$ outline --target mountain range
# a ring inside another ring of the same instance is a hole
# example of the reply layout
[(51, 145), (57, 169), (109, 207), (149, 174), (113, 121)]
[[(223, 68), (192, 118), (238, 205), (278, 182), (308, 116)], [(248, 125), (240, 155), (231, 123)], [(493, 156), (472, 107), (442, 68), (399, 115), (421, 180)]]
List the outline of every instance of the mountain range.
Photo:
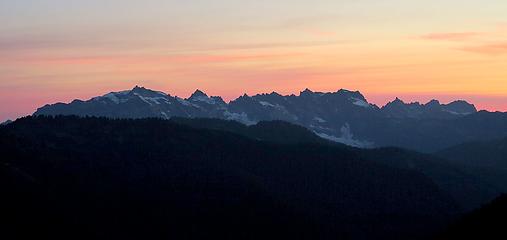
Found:
[(60, 103), (42, 106), (33, 115), (68, 115), (134, 119), (150, 117), (168, 119), (175, 117), (196, 118), (214, 118), (237, 121), (246, 125), (253, 125), (261, 121), (281, 120), (306, 127), (322, 138), (352, 146), (365, 148), (391, 146), (401, 147), (424, 152), (433, 152), (465, 142), (496, 139), (507, 135), (507, 113), (478, 111), (474, 105), (463, 101), (455, 101), (448, 104), (442, 104), (435, 99), (425, 104), (404, 102), (398, 98), (382, 107), (369, 103), (360, 92), (344, 90), (326, 93), (313, 91), (306, 89), (298, 95), (283, 96), (275, 92), (268, 94), (260, 94), (253, 96), (244, 95), (228, 103), (220, 97), (210, 96), (197, 89), (190, 97), (186, 99), (137, 86), (131, 90), (109, 93), (86, 101), (75, 100), (68, 104)]

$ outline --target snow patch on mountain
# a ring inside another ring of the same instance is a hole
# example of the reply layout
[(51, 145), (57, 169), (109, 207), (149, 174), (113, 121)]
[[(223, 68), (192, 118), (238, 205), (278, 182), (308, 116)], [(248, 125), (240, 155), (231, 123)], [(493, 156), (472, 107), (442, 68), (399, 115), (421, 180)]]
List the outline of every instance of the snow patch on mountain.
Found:
[(354, 105), (361, 107), (368, 108), (370, 108), (370, 104), (363, 100), (358, 98), (352, 97), (349, 99), (352, 100)]
[(161, 115), (162, 115), (164, 119), (170, 119), (169, 115), (165, 112), (163, 111), (162, 110)]
[(326, 123), (327, 121), (319, 117), (315, 117), (314, 120), (320, 123)]
[(247, 114), (243, 112), (241, 113), (232, 113), (228, 111), (225, 111), (224, 114), (225, 119), (230, 120), (237, 121), (242, 123), (246, 125), (254, 125), (258, 123), (249, 119)]
[(338, 137), (322, 133), (315, 132), (315, 134), (322, 138), (335, 142), (341, 143), (350, 146), (360, 148), (370, 148), (374, 145), (373, 144), (369, 142), (351, 139), (342, 137)]
[(166, 96), (162, 97), (149, 97), (143, 96), (137, 93), (134, 93), (134, 95), (138, 97), (143, 101), (149, 104), (150, 105), (160, 105), (163, 103), (161, 102), (168, 103), (169, 103), (169, 101)]
[(188, 106), (192, 106), (192, 104), (186, 100), (185, 100), (181, 98), (177, 97), (177, 101), (183, 105)]
[(154, 104), (149, 101), (144, 97), (137, 93), (135, 93), (133, 94), (141, 99), (141, 100), (150, 105), (152, 105)]
[(169, 95), (165, 93), (160, 91), (156, 91), (154, 92), (164, 97), (165, 98)]
[(341, 135), (342, 136), (338, 137), (331, 135), (325, 133), (315, 132), (319, 137), (332, 141), (345, 144), (351, 146), (361, 148), (369, 148), (373, 147), (374, 144), (370, 142), (354, 139), (354, 135), (353, 135), (349, 124), (345, 123), (340, 129)]
[(199, 106), (188, 101), (184, 99), (178, 97), (176, 98), (179, 103), (185, 106), (189, 106), (197, 108), (199, 108)]
[(120, 99), (117, 97), (115, 93), (111, 93), (104, 95), (104, 97), (110, 100), (116, 104), (119, 104), (120, 103)]
[(259, 105), (260, 104), (267, 107), (274, 107), (276, 106), (268, 102), (264, 101), (259, 101)]
[(207, 97), (208, 96), (195, 96), (197, 97), (193, 97), (189, 100), (196, 102), (202, 102), (212, 105), (216, 104), (216, 103), (215, 99)]
[(464, 112), (462, 113), (449, 110), (445, 109), (442, 110), (444, 111), (451, 114), (456, 115), (464, 116), (469, 115), (474, 113), (472, 112)]

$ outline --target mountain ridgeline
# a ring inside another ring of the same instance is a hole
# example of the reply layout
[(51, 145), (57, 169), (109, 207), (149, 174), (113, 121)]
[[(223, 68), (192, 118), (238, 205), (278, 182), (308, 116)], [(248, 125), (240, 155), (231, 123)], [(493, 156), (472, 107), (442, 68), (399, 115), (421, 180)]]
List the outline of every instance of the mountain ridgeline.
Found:
[(193, 118), (213, 118), (237, 121), (247, 125), (253, 125), (261, 121), (280, 120), (303, 126), (325, 139), (358, 147), (372, 147), (395, 146), (425, 152), (432, 152), (470, 141), (495, 139), (507, 136), (507, 113), (478, 112), (473, 105), (463, 101), (457, 101), (447, 104), (442, 104), (435, 100), (426, 104), (414, 103), (405, 103), (398, 98), (381, 108), (368, 102), (360, 92), (341, 90), (331, 93), (313, 92), (307, 89), (298, 95), (283, 96), (277, 93), (263, 94), (252, 96), (244, 95), (226, 104), (221, 97), (211, 97), (199, 90), (186, 99), (136, 86), (133, 90), (111, 93), (85, 101), (76, 100), (68, 104), (60, 103), (41, 107), (33, 115), (69, 115), (135, 119), (140, 118), (158, 118), (169, 119), (174, 117)]
[[(500, 194), (507, 192), (507, 170), (500, 167), (507, 159), (502, 151), (489, 155), (497, 157), (495, 163), (486, 168), (474, 168), (462, 161), (456, 161), (461, 155), (458, 151), (467, 149), (468, 144), (464, 144), (464, 148), (457, 146), (452, 148), (457, 153), (431, 155), (419, 153), (407, 150), (396, 148), (364, 149), (355, 149), (365, 159), (370, 159), (375, 162), (399, 169), (417, 171), (428, 177), (455, 200), (463, 210), (472, 210), (492, 200)], [(237, 122), (228, 120), (212, 119), (173, 118), (169, 121), (195, 128), (225, 131), (237, 134), (256, 140), (281, 144), (321, 144), (346, 149), (353, 149), (341, 144), (320, 138), (310, 131), (300, 126), (280, 121), (259, 122), (255, 125), (246, 126)], [(491, 148), (484, 148), (479, 144), (476, 148), (477, 153), (486, 156)], [(480, 162), (483, 158), (471, 155), (476, 162)], [(502, 144), (493, 148), (502, 148)]]
[(503, 139), (498, 139), (486, 141), (480, 141), (468, 142), (439, 151), (437, 154), (438, 155), (447, 159), (454, 163), (465, 165), (476, 168), (493, 168), (500, 170), (507, 171), (507, 138), (501, 138)]
[(502, 139), (483, 141), (475, 141), (462, 144), (445, 149), (436, 153), (436, 155), (447, 160), (451, 165), (458, 166), (463, 170), (489, 183), (503, 193), (507, 193), (507, 138), (502, 138)]
[[(159, 119), (115, 120), (102, 118), (54, 117), (25, 117), (0, 128), (0, 173), (2, 222), (6, 228), (5, 234), (12, 233), (22, 238), (30, 236), (73, 239), (154, 239), (166, 238), (203, 239), (264, 239), (285, 238), (310, 239), (422, 239), (441, 229), (463, 210), (458, 200), (430, 175), (423, 171), (381, 163), (398, 154), (412, 155), (404, 150), (387, 149), (385, 155), (371, 155), (370, 150), (363, 150), (323, 140), (304, 128), (281, 122), (263, 122), (255, 126), (245, 127), (234, 122), (219, 120), (178, 119), (169, 121)], [(422, 161), (430, 156), (418, 156)], [(460, 172), (448, 170), (454, 175)]]

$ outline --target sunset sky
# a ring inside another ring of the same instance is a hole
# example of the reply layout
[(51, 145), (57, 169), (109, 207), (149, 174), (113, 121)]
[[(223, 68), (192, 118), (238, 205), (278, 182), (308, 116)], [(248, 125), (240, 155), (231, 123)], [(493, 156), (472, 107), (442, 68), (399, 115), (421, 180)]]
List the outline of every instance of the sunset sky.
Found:
[(112, 91), (124, 90), (139, 85), (187, 98), (197, 87), (211, 95), (222, 95), (227, 101), (246, 93), (251, 94), (276, 91), (283, 94), (298, 93), (307, 87), (315, 91), (335, 91), (342, 88), (361, 91), (369, 101), (381, 105), (398, 96), (406, 101), (427, 101), (433, 98), (446, 102), (456, 99), (468, 100), (481, 109), (507, 111), (507, 0), (501, 0), (269, 0), (60, 0), (0, 0), (0, 121), (30, 114), (46, 103), (67, 102), (77, 98), (86, 99)]

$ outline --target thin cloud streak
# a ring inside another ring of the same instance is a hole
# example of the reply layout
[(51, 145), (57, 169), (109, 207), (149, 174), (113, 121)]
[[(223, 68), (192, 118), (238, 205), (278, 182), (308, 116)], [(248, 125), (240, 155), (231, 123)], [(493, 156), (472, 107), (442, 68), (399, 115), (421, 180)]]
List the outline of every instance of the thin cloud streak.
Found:
[(421, 39), (439, 41), (463, 41), (472, 39), (482, 35), (484, 35), (484, 33), (476, 32), (448, 32), (446, 33), (432, 33), (420, 36)]
[(216, 54), (190, 54), (168, 55), (120, 55), (86, 56), (70, 56), (66, 57), (40, 56), (13, 58), (6, 60), (6, 63), (10, 63), (17, 62), (27, 64), (45, 64), (52, 65), (56, 64), (69, 65), (85, 65), (108, 64), (130, 64), (141, 63), (145, 65), (150, 64), (201, 64), (224, 63), (254, 62), (257, 61), (271, 61), (280, 60), (303, 56), (303, 53), (285, 53), (283, 54), (234, 54), (230, 55)]
[[(198, 47), (192, 46), (181, 46), (168, 48), (166, 47), (177, 43), (166, 43), (162, 42), (158, 43), (147, 41), (131, 41), (131, 42), (116, 40), (102, 40), (90, 38), (86, 38), (47, 36), (38, 37), (36, 36), (19, 36), (8, 38), (0, 38), (0, 51), (13, 53), (20, 52), (28, 52), (36, 50), (53, 50), (57, 49), (68, 50), (93, 49), (123, 50), (139, 48), (140, 49), (154, 49), (158, 51), (163, 48), (166, 53), (206, 52), (233, 50), (253, 50), (264, 49), (287, 48), (301, 48), (310, 47), (329, 46), (343, 44), (350, 44), (353, 42), (341, 40), (309, 41), (264, 42), (241, 44), (228, 43), (206, 44), (202, 44)], [(178, 45), (184, 45), (182, 42)]]
[(502, 42), (498, 43), (493, 43), (474, 46), (469, 46), (461, 48), (459, 49), (468, 52), (470, 52), (487, 55), (494, 56), (504, 55), (507, 54), (507, 42)]
[(193, 49), (181, 50), (181, 52), (186, 52), (199, 51), (206, 52), (210, 51), (233, 50), (252, 50), (263, 49), (286, 48), (298, 48), (311, 47), (328, 46), (344, 44), (351, 44), (351, 41), (331, 40), (329, 41), (312, 41), (290, 42), (279, 42), (263, 43), (241, 44), (221, 44), (213, 46), (206, 48), (197, 48)]

